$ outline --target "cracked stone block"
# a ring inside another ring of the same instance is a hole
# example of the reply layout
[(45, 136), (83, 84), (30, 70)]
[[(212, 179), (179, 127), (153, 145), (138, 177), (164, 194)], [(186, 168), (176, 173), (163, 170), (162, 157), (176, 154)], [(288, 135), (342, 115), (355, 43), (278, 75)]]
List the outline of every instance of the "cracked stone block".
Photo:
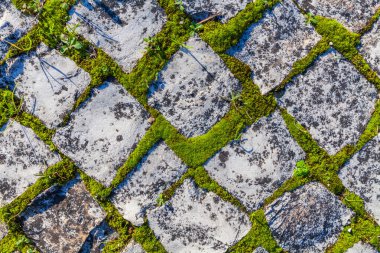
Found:
[(178, 52), (174, 54), (171, 60), (159, 74), (157, 81), (152, 84), (150, 94), (148, 100), (149, 104), (160, 111), (171, 124), (187, 137), (190, 137), (204, 134), (228, 112), (230, 105), (228, 101), (232, 93), (240, 91), (240, 86), (239, 82), (232, 74), (225, 65), (221, 58), (203, 41), (197, 36), (189, 39), (185, 47), (182, 47)]
[(262, 206), (264, 200), (268, 197), (284, 182), (292, 176), (296, 162), (305, 158), (305, 153), (291, 136), (279, 111), (275, 111), (271, 116), (261, 119), (246, 130), (241, 137), (241, 143), (233, 141), (219, 152), (205, 164), (205, 168), (208, 172), (210, 176), (237, 198), (246, 206), (249, 211), (253, 211)]
[(111, 200), (114, 205), (118, 209), (125, 219), (131, 222), (135, 225), (139, 226), (143, 224), (145, 215), (148, 210), (153, 209), (156, 205), (156, 200), (162, 192), (168, 188), (180, 178), (187, 168), (186, 166), (165, 143), (161, 143), (156, 148), (155, 146), (131, 174), (114, 190)]
[(290, 72), (294, 63), (306, 56), (311, 49), (322, 38), (315, 31), (311, 25), (306, 23), (304, 17), (290, 0), (285, 0), (281, 3), (277, 4), (273, 10), (265, 14), (263, 19), (246, 30), (238, 44), (227, 51), (227, 53), (235, 57), (250, 66), (254, 83), (258, 85), (264, 95), (279, 85)]
[(79, 24), (77, 31), (79, 33), (96, 46), (101, 48), (119, 64), (125, 71), (130, 72), (144, 53), (147, 45), (144, 41), (144, 38), (153, 37), (161, 30), (166, 22), (166, 16), (163, 9), (159, 6), (156, 0), (133, 1), (125, 0), (116, 1), (110, 0), (96, 1), (98, 0), (88, 0), (86, 1), (81, 1), (70, 11), (71, 19), (69, 24), (74, 25)]
[(117, 238), (118, 236), (117, 232), (108, 225), (106, 221), (103, 221), (103, 222), (92, 230), (86, 240), (79, 252), (80, 253), (98, 253), (103, 252), (103, 248), (104, 248), (106, 243)]
[(3, 59), (7, 52), (10, 48), (10, 43), (15, 43), (23, 36), (37, 23), (35, 19), (31, 16), (27, 16), (21, 12), (13, 5), (11, 0), (2, 0), (0, 7), (0, 60)]
[(0, 240), (4, 238), (8, 233), (8, 230), (7, 225), (1, 222), (0, 223)]
[(253, 2), (250, 0), (242, 0), (238, 1), (234, 0), (183, 0), (183, 6), (185, 10), (194, 20), (198, 22), (203, 20), (213, 15), (218, 14), (218, 18), (224, 23), (228, 21), (228, 20), (236, 15), (239, 11), (243, 10), (248, 3)]
[(372, 69), (374, 69), (379, 75), (380, 73), (380, 22), (376, 22), (370, 31), (362, 36), (361, 41), (361, 45), (359, 49), (359, 51), (363, 56), (366, 60)]
[(357, 243), (352, 247), (345, 252), (347, 253), (380, 253), (370, 245), (366, 243), (360, 242), (358, 243)]
[(55, 128), (62, 122), (64, 118), (71, 110), (74, 105), (77, 98), (90, 83), (90, 75), (80, 68), (78, 68), (74, 62), (68, 58), (63, 57), (58, 51), (49, 49), (46, 45), (41, 44), (35, 52), (7, 61), (5, 82), (10, 86), (16, 88), (15, 95), (22, 99), (24, 108), (30, 113), (38, 117), (48, 128)]
[(248, 215), (242, 212), (236, 207), (229, 203), (224, 201), (214, 193), (206, 191), (196, 186), (192, 180), (186, 179), (183, 184), (176, 191), (172, 199), (163, 206), (159, 207), (148, 213), (149, 225), (169, 253), (179, 253), (183, 252), (190, 253), (204, 252), (213, 253), (224, 252), (232, 245), (239, 241), (243, 236), (247, 234), (251, 227)]
[(361, 197), (364, 201), (366, 210), (373, 215), (376, 221), (380, 223), (380, 133), (379, 135), (366, 144), (363, 148), (350, 159), (341, 170), (339, 176), (347, 188)]
[(90, 176), (98, 180), (108, 187), (116, 174), (116, 170), (125, 163), (129, 155), (143, 136), (149, 126), (148, 120), (149, 116), (145, 109), (119, 84), (114, 81), (107, 81), (101, 86), (95, 89), (92, 96), (83, 107), (74, 112), (68, 125), (62, 128), (58, 129), (53, 141), (63, 153), (72, 159), (78, 167), (82, 169)]
[(377, 93), (376, 88), (359, 73), (350, 62), (343, 58), (343, 56), (334, 50), (332, 50), (322, 56), (303, 74), (296, 77), (287, 87), (284, 94), (278, 98), (279, 105), (286, 108), (288, 112), (296, 118), (309, 132), (322, 148), (326, 149), (329, 154), (333, 155), (346, 145), (352, 145), (356, 143), (364, 129), (374, 110)]
[(26, 209), (21, 215), (21, 226), (27, 237), (31, 239), (36, 245), (40, 251), (45, 252), (70, 253), (77, 253), (81, 248), (92, 229), (99, 225), (104, 219), (106, 215), (97, 202), (92, 197), (86, 189), (83, 183), (76, 179), (63, 186), (53, 186), (38, 196)]
[(0, 207), (8, 204), (25, 191), (26, 189), (37, 181), (39, 177), (38, 175), (44, 172), (49, 167), (60, 161), (59, 155), (51, 152), (48, 146), (42, 142), (30, 128), (25, 127), (14, 121), (9, 121), (0, 131)]
[(267, 251), (263, 248), (261, 247), (256, 248), (253, 252), (254, 253), (268, 253), (268, 251)]
[(336, 241), (344, 226), (348, 224), (354, 213), (343, 205), (336, 196), (331, 193), (321, 183), (312, 182), (284, 195), (265, 208), (265, 214), (272, 234), (282, 248), (287, 251), (292, 252), (303, 252), (311, 253), (322, 252)]
[(146, 252), (142, 247), (141, 245), (137, 243), (132, 239), (128, 244), (127, 247), (120, 253), (146, 253)]
[(329, 18), (335, 19), (342, 24), (347, 28), (355, 32), (357, 32), (367, 24), (367, 23), (376, 12), (376, 11), (380, 6), (380, 0), (296, 0), (302, 9), (315, 15), (323, 16)]

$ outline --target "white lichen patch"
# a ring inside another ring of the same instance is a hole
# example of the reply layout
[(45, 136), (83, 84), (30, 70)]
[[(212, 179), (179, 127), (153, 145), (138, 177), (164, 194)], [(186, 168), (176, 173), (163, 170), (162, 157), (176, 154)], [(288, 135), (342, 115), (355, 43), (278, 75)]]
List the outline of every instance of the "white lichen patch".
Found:
[(265, 14), (263, 19), (246, 30), (238, 44), (230, 49), (227, 53), (237, 58), (250, 66), (254, 83), (258, 85), (262, 93), (265, 94), (277, 87), (290, 72), (294, 63), (307, 55), (314, 45), (322, 38), (316, 33), (311, 25), (307, 23), (304, 17), (290, 0), (285, 0), (281, 3), (277, 4), (273, 10)]
[(116, 174), (116, 170), (127, 160), (128, 156), (134, 149), (138, 142), (143, 136), (149, 126), (148, 121), (149, 115), (136, 99), (131, 96), (120, 84), (113, 82), (106, 82), (101, 86), (95, 89), (92, 96), (83, 107), (74, 112), (68, 125), (62, 128), (58, 129), (53, 141), (63, 153), (72, 159), (78, 167), (82, 169), (88, 174), (105, 185), (109, 185)]
[(380, 253), (370, 245), (366, 243), (360, 242), (358, 243), (357, 243), (352, 247), (345, 252), (347, 253)]
[(242, 135), (240, 141), (233, 141), (219, 152), (205, 164), (205, 169), (209, 172), (210, 176), (237, 198), (246, 206), (249, 211), (254, 211), (262, 205), (264, 200), (268, 197), (285, 181), (291, 177), (297, 161), (304, 159), (305, 154), (292, 137), (287, 128), (278, 110), (268, 117), (261, 119), (246, 130)]
[(219, 56), (203, 41), (197, 36), (189, 39), (185, 47), (183, 47), (175, 54), (167, 65), (160, 73), (157, 80), (151, 86), (151, 94), (148, 100), (149, 104), (160, 111), (171, 124), (187, 137), (191, 137), (204, 134), (227, 113), (230, 107), (229, 100), (233, 94), (240, 91), (240, 86), (238, 81), (227, 68)]
[(334, 243), (337, 239), (344, 226), (348, 224), (354, 213), (341, 203), (337, 197), (330, 192), (320, 183), (312, 182), (297, 189), (292, 192), (288, 192), (276, 200), (265, 208), (265, 214), (272, 234), (281, 247), (288, 252), (313, 253), (324, 252), (326, 248)]
[(146, 253), (146, 252), (142, 247), (141, 245), (137, 243), (132, 239), (128, 244), (126, 248), (124, 250), (123, 249), (121, 253)]
[(120, 212), (126, 220), (130, 221), (135, 225), (142, 225), (144, 222), (145, 215), (148, 210), (153, 209), (156, 205), (156, 201), (161, 193), (177, 181), (186, 170), (186, 167), (170, 148), (164, 143), (160, 143), (158, 146), (154, 147), (138, 166), (132, 171), (122, 184), (119, 185), (114, 191), (111, 201)]
[(130, 72), (145, 52), (146, 44), (143, 38), (153, 37), (161, 30), (166, 21), (166, 16), (163, 10), (158, 4), (156, 0), (143, 0), (137, 1), (119, 0), (121, 1), (107, 0), (100, 1), (93, 0), (81, 1), (70, 11), (71, 17), (69, 24), (74, 25), (79, 24), (79, 28), (75, 30), (96, 46), (101, 48), (119, 64), (125, 71)]
[(319, 58), (305, 73), (298, 76), (289, 84), (285, 91), (285, 94), (278, 99), (279, 105), (286, 108), (288, 112), (296, 118), (309, 132), (322, 148), (326, 149), (329, 154), (333, 155), (346, 145), (355, 144), (363, 131), (374, 110), (377, 93), (376, 88), (359, 73), (351, 63), (343, 58), (344, 57), (333, 49)]
[(231, 204), (224, 201), (214, 193), (198, 188), (192, 180), (186, 179), (183, 184), (176, 190), (175, 194), (171, 200), (163, 206), (159, 207), (148, 213), (149, 225), (165, 248), (170, 253), (191, 253), (204, 252), (213, 253), (224, 252), (232, 245), (241, 239), (250, 230), (251, 224), (247, 215)]
[(51, 152), (48, 146), (41, 141), (30, 128), (25, 127), (14, 121), (9, 121), (0, 131), (0, 207), (8, 204), (21, 194), (39, 178), (39, 174), (43, 173), (48, 167), (60, 161), (59, 155)]
[(371, 67), (373, 69), (380, 75), (380, 21), (379, 21), (374, 24), (372, 29), (361, 38), (361, 45), (359, 49), (359, 53), (360, 52)]

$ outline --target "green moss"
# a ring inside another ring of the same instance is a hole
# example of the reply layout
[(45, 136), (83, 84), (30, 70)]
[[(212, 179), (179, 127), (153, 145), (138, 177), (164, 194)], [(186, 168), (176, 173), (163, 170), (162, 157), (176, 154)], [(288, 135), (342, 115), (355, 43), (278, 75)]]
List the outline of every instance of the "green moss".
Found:
[(154, 233), (150, 228), (146, 222), (143, 226), (136, 228), (134, 233), (133, 236), (134, 240), (142, 246), (147, 253), (166, 253), (166, 251), (162, 245), (157, 239), (154, 234)]
[(17, 109), (17, 103), (12, 92), (7, 90), (1, 90), (0, 88), (0, 109), (1, 107), (0, 114), (0, 127), (4, 125), (4, 124), (8, 122), (9, 118), (13, 117), (16, 113)]

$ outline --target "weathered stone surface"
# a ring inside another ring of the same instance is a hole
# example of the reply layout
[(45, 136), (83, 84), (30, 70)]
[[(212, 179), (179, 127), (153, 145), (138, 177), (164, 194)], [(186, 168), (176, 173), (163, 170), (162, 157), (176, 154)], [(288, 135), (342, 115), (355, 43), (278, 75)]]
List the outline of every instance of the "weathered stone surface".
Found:
[(354, 192), (364, 200), (367, 211), (371, 213), (380, 224), (380, 134), (364, 146), (364, 147), (360, 152), (356, 153), (342, 169), (339, 174), (339, 176), (342, 180), (344, 185), (350, 190)]
[(173, 56), (171, 60), (159, 75), (157, 81), (152, 84), (151, 94), (148, 100), (149, 104), (159, 110), (170, 122), (174, 126), (183, 134), (188, 137), (204, 134), (222, 117), (226, 114), (230, 107), (227, 100), (231, 98), (231, 94), (241, 89), (238, 80), (234, 78), (218, 55), (203, 41), (198, 36), (194, 36), (186, 43), (187, 47), (183, 47)]
[(50, 166), (58, 162), (60, 159), (59, 155), (50, 152), (49, 147), (40, 140), (30, 128), (24, 127), (15, 121), (11, 121), (0, 130), (0, 207), (8, 204), (21, 194), (38, 179), (38, 174), (42, 173)]
[(380, 0), (296, 0), (300, 6), (302, 8), (307, 12), (335, 19), (341, 23), (349, 29), (356, 32), (363, 28), (369, 20), (375, 13), (380, 6)]
[(261, 247), (259, 247), (255, 249), (253, 253), (268, 253), (268, 251), (267, 251), (263, 248)]
[(143, 40), (146, 38), (156, 35), (162, 28), (166, 20), (166, 16), (163, 10), (158, 4), (156, 0), (135, 1), (121, 0), (120, 1), (106, 0), (101, 1), (92, 0), (81, 1), (72, 9), (70, 13), (72, 17), (69, 24), (80, 24), (77, 31), (95, 45), (101, 48), (121, 65), (125, 71), (131, 71), (138, 61), (143, 55), (147, 45)]
[(124, 253), (146, 253), (146, 252), (142, 247), (141, 245), (137, 243), (132, 239), (128, 244), (126, 248), (121, 252)]
[(73, 106), (77, 97), (81, 94), (90, 82), (90, 78), (89, 74), (77, 67), (75, 63), (68, 58), (63, 57), (60, 53), (55, 50), (51, 50), (45, 45), (41, 43), (36, 52), (21, 56), (17, 59), (8, 61), (6, 68), (6, 74), (5, 81), (9, 87), (16, 86), (16, 95), (24, 101), (23, 105), (26, 110), (40, 118), (45, 125), (50, 128), (55, 128), (62, 122), (64, 117), (69, 113)]
[(93, 95), (84, 107), (80, 108), (72, 114), (72, 118), (68, 125), (58, 130), (53, 140), (63, 153), (71, 158), (82, 169), (89, 175), (98, 180), (105, 185), (109, 185), (116, 174), (116, 170), (126, 161), (128, 156), (145, 133), (149, 125), (147, 121), (149, 116), (143, 107), (119, 84), (112, 81), (113, 82), (107, 82), (93, 91)]
[(73, 180), (62, 187), (54, 186), (38, 196), (26, 209), (21, 215), (22, 229), (29, 238), (32, 239), (39, 249), (43, 252), (72, 253), (77, 253), (80, 249), (89, 234), (93, 228), (100, 224), (105, 217), (105, 213), (98, 204), (87, 191), (83, 183), (78, 180)]
[(7, 225), (1, 222), (0, 223), (0, 240), (2, 239), (7, 235), (8, 231)]
[(373, 70), (374, 69), (379, 75), (380, 73), (380, 20), (373, 25), (373, 27), (368, 33), (364, 34), (361, 40), (361, 45), (359, 49), (360, 52), (369, 64)]
[(253, 71), (252, 76), (253, 80), (260, 88), (263, 94), (267, 93), (280, 84), (283, 79), (288, 75), (294, 63), (307, 55), (310, 50), (321, 38), (314, 30), (312, 26), (306, 23), (304, 17), (290, 0), (286, 0), (278, 4), (271, 12), (267, 12), (262, 20), (254, 24), (243, 34), (242, 38), (238, 44), (230, 49), (228, 53), (249, 65)]
[(183, 0), (183, 6), (188, 14), (191, 15), (194, 20), (198, 22), (216, 14), (220, 14), (219, 16), (220, 20), (224, 23), (234, 16), (240, 11), (244, 9), (244, 7), (252, 0), (242, 0), (238, 1), (234, 0)]
[(144, 222), (144, 218), (147, 211), (154, 208), (156, 205), (156, 200), (160, 194), (181, 177), (181, 176), (186, 170), (186, 166), (165, 143), (161, 143), (152, 150), (126, 179), (115, 189), (111, 200), (126, 220), (130, 221), (135, 225), (142, 225)]
[(290, 252), (306, 252), (310, 253), (319, 252), (323, 252), (327, 247), (335, 242), (344, 226), (348, 224), (353, 212), (344, 206), (335, 195), (330, 192), (320, 183), (312, 182), (292, 192), (288, 192), (265, 208), (265, 215), (273, 235), (283, 249)]
[(351, 63), (346, 60), (336, 50), (332, 50), (321, 57), (303, 74), (298, 76), (288, 85), (283, 96), (278, 99), (279, 105), (286, 108), (290, 114), (294, 116), (302, 125), (306, 127), (315, 140), (330, 154), (334, 154), (346, 145), (351, 144), (355, 144), (366, 125), (373, 111), (377, 97), (377, 89), (361, 75), (354, 67)]
[(211, 253), (218, 252), (225, 252), (227, 248), (235, 243), (243, 237), (250, 229), (251, 224), (247, 215), (241, 212), (233, 205), (222, 200), (215, 194), (204, 190), (197, 187), (193, 181), (186, 179), (180, 188), (177, 189), (175, 194), (171, 200), (163, 206), (159, 207), (148, 213), (148, 218), (150, 226), (165, 248), (170, 253), (179, 253), (184, 252), (188, 253), (205, 252)]
[(277, 111), (268, 117), (260, 119), (257, 123), (253, 124), (241, 137), (242, 142), (238, 143), (234, 141), (224, 148), (205, 164), (205, 168), (214, 179), (242, 202), (247, 207), (249, 211), (253, 211), (261, 206), (264, 200), (268, 197), (285, 181), (291, 177), (297, 161), (304, 159), (305, 154), (292, 137), (288, 131), (279, 111)]
[(352, 247), (345, 252), (347, 253), (380, 253), (370, 245), (362, 242), (358, 242), (360, 243), (357, 243)]
[(108, 225), (107, 222), (103, 221), (102, 223), (93, 229), (80, 250), (79, 253), (98, 253), (103, 252), (103, 248), (104, 248), (107, 242), (117, 238), (118, 235), (117, 232)]

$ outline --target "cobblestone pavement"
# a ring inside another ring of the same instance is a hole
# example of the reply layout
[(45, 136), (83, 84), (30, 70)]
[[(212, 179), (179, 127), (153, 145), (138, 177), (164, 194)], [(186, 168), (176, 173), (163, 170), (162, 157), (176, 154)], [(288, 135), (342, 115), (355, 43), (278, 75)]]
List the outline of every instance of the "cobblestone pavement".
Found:
[(239, 253), (296, 252), (377, 253), (380, 249), (380, 8), (380, 0), (120, 0), (0, 0), (0, 252), (84, 253), (101, 252), (136, 253), (150, 252), (189, 253), (235, 252)]

